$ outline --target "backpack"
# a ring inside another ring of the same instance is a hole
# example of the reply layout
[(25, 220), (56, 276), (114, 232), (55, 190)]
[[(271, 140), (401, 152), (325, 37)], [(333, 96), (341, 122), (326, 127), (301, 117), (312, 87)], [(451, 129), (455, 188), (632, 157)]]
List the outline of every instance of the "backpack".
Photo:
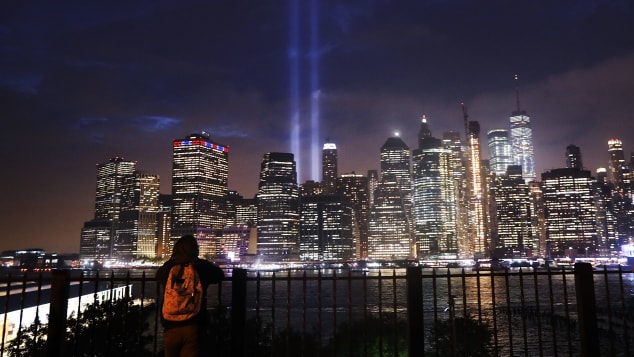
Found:
[(185, 321), (195, 316), (200, 312), (202, 303), (203, 290), (198, 273), (191, 263), (187, 264), (177, 264), (171, 268), (168, 277), (164, 292), (162, 311), (164, 319), (170, 321)]

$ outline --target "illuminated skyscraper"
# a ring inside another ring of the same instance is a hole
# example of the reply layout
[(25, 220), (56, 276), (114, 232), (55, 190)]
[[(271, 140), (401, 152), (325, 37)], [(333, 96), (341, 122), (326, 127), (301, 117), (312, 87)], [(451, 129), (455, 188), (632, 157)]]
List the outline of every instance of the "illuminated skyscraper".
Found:
[(432, 137), (424, 116), (419, 134), (419, 148), (414, 150), (413, 189), (413, 205), (415, 225), (415, 237), (417, 256), (422, 257), (432, 254), (447, 253), (457, 254), (456, 219), (456, 192), (452, 163), (452, 149), (444, 148), (440, 139)]
[(114, 259), (128, 261), (141, 257), (155, 257), (157, 253), (157, 223), (159, 187), (159, 176), (146, 174), (136, 171), (136, 163), (116, 156), (105, 163), (97, 165), (97, 181), (95, 205), (95, 218), (91, 221), (85, 223), (82, 232), (80, 243), (80, 254), (83, 259), (105, 260)]
[(299, 249), (301, 261), (348, 261), (354, 257), (354, 253), (352, 217), (353, 213), (351, 207), (343, 202), (341, 197), (334, 195), (321, 195), (317, 196), (306, 196), (301, 198), (301, 229)]
[(467, 167), (468, 197), (468, 217), (467, 240), (470, 253), (475, 257), (483, 257), (488, 255), (488, 234), (486, 194), (483, 170), (481, 160), (480, 137), (480, 127), (478, 121), (469, 121), (468, 126)]
[(497, 176), (492, 187), (492, 196), (494, 197), (496, 210), (495, 210), (497, 225), (497, 236), (494, 243), (495, 256), (500, 257), (523, 257), (532, 256), (535, 245), (533, 240), (532, 219), (529, 189), (528, 185), (523, 179), (521, 173), (521, 167), (511, 165), (505, 175)]
[(375, 192), (375, 199), (374, 206), (370, 209), (369, 225), (368, 248), (368, 259), (378, 260), (409, 259), (412, 255), (411, 238), (409, 228), (408, 218), (403, 197), (400, 193), (397, 178), (393, 175), (382, 175), (381, 180)]
[(517, 89), (517, 109), (513, 111), (510, 117), (510, 137), (513, 159), (514, 164), (522, 166), (522, 174), (524, 179), (528, 182), (536, 179), (532, 133), (530, 118), (525, 110), (520, 109), (519, 89)]
[(574, 255), (594, 254), (597, 250), (597, 240), (596, 213), (593, 191), (593, 179), (589, 171), (570, 168), (561, 168), (542, 173), (542, 189), (543, 195), (547, 238), (546, 242), (548, 254), (553, 257), (560, 257)]
[(408, 227), (408, 232), (413, 235), (409, 238), (413, 241), (414, 237), (413, 234), (415, 228), (413, 214), (412, 194), (411, 155), (409, 148), (401, 138), (397, 135), (389, 138), (388, 138), (381, 148), (380, 153), (381, 182), (385, 181), (382, 177), (390, 177), (388, 181), (396, 180), (397, 190), (394, 194), (401, 195), (406, 215)]
[(367, 174), (368, 184), (368, 195), (369, 207), (372, 207), (374, 204), (374, 193), (378, 185), (379, 181), (378, 173), (377, 170), (368, 170)]
[(300, 218), (299, 213), (299, 192), (297, 182), (296, 164), (292, 153), (271, 152), (264, 155), (261, 165), (260, 177), (257, 197), (258, 213), (257, 226), (257, 234), (258, 240), (257, 245), (258, 255), (268, 261), (284, 261), (298, 259)]
[(367, 259), (368, 226), (369, 212), (370, 207), (369, 203), (368, 182), (367, 177), (353, 172), (349, 174), (343, 174), (337, 179), (338, 195), (342, 197), (343, 202), (351, 206), (353, 215), (353, 236), (355, 247), (355, 258), (360, 259)]
[(468, 199), (469, 187), (467, 177), (466, 144), (464, 147), (459, 133), (455, 131), (443, 132), (442, 147), (451, 151), (451, 164), (454, 183), (456, 202), (455, 208), (456, 210), (456, 231), (458, 250), (458, 255), (464, 258), (473, 257), (468, 239), (469, 215)]
[(329, 141), (328, 141), (323, 145), (322, 154), (322, 184), (324, 189), (324, 193), (329, 194), (334, 194), (336, 191), (336, 181), (338, 176), (337, 155), (337, 148), (335, 144)]
[(225, 146), (212, 141), (208, 133), (204, 132), (200, 134), (192, 134), (183, 139), (173, 140), (172, 196), (173, 202), (172, 228), (171, 232), (172, 240), (186, 234), (194, 235), (199, 243), (201, 255), (216, 255), (217, 231), (223, 229), (226, 223), (226, 198), (228, 190), (228, 156), (229, 148)]
[(509, 135), (508, 130), (500, 129), (494, 129), (489, 131), (487, 135), (489, 152), (490, 170), (497, 175), (505, 175), (508, 166), (513, 165), (513, 157), (511, 151), (511, 146), (509, 140)]
[(631, 183), (630, 170), (628, 163), (626, 162), (622, 144), (622, 141), (618, 139), (610, 139), (608, 142), (609, 164), (608, 169), (608, 179), (622, 195), (629, 195), (631, 190), (630, 183)]

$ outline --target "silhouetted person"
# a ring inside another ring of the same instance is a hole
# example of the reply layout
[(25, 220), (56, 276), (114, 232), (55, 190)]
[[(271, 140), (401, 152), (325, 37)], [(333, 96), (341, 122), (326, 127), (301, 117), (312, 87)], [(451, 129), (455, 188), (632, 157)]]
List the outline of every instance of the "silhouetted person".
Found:
[(208, 285), (221, 282), (224, 276), (223, 270), (207, 260), (198, 258), (199, 248), (195, 237), (191, 235), (183, 235), (175, 244), (171, 258), (160, 267), (156, 274), (157, 281), (161, 283), (164, 289), (164, 296), (161, 303), (161, 319), (164, 329), (164, 348), (166, 357), (182, 357), (199, 356), (202, 342), (208, 321), (206, 306), (206, 298)]

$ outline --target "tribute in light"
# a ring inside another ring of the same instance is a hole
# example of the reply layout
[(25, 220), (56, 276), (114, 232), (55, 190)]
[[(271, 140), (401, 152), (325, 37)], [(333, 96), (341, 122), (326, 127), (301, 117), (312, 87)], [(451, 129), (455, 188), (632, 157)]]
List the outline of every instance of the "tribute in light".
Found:
[(289, 24), (290, 22), (289, 40), (290, 44), (289, 49), (289, 75), (290, 81), (289, 85), (290, 89), (290, 117), (291, 147), (290, 151), (295, 155), (296, 161), (296, 168), (299, 178), (301, 173), (300, 133), (300, 117), (299, 94), (299, 0), (291, 0), (289, 10)]
[(320, 157), (319, 132), (319, 118), (320, 114), (319, 101), (320, 92), (319, 85), (319, 50), (318, 46), (319, 38), (319, 12), (317, 0), (312, 0), (310, 9), (311, 17), (310, 21), (311, 29), (310, 73), (311, 72), (310, 82), (311, 86), (311, 177), (313, 181), (318, 181), (320, 177)]

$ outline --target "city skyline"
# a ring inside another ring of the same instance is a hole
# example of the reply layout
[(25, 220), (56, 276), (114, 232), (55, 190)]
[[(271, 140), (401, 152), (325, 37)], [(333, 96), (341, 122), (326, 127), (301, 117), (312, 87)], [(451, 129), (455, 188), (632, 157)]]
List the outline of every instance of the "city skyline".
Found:
[[(0, 250), (37, 247), (60, 252), (77, 252), (82, 223), (94, 215), (95, 165), (116, 156), (138, 162), (139, 169), (161, 177), (161, 193), (170, 192), (172, 140), (204, 130), (214, 139), (230, 147), (228, 187), (249, 198), (256, 193), (260, 159), (265, 152), (290, 152), (290, 138), (290, 4), (298, 5), (298, 104), (301, 127), (300, 183), (310, 178), (312, 103), (319, 103), (320, 129), (316, 132), (320, 147), (328, 137), (338, 148), (339, 174), (379, 169), (380, 145), (397, 130), (410, 148), (415, 147), (420, 115), (426, 114), (432, 131), (438, 137), (446, 130), (459, 131), (463, 139), (461, 102), (467, 103), (470, 119), (480, 122), (483, 155), (486, 159), (486, 134), (490, 129), (508, 128), (509, 117), (516, 108), (516, 86), (520, 89), (521, 107), (531, 117), (537, 177), (546, 170), (565, 166), (565, 148), (572, 143), (581, 149), (585, 168), (608, 167), (608, 139), (620, 138), (627, 156), (634, 147), (631, 100), (634, 96), (634, 14), (629, 1), (590, 1), (552, 4), (547, 1), (519, 1), (511, 7), (501, 2), (461, 1), (383, 3), (318, 2), (318, 46), (312, 47), (310, 25), (316, 16), (308, 2), (281, 2), (272, 4), (165, 2), (91, 4), (9, 3), (0, 5), (0, 96), (3, 138), (2, 151), (11, 174), (3, 176), (4, 197), (0, 204), (1, 215)], [(313, 68), (319, 68), (317, 81), (312, 81)]]

